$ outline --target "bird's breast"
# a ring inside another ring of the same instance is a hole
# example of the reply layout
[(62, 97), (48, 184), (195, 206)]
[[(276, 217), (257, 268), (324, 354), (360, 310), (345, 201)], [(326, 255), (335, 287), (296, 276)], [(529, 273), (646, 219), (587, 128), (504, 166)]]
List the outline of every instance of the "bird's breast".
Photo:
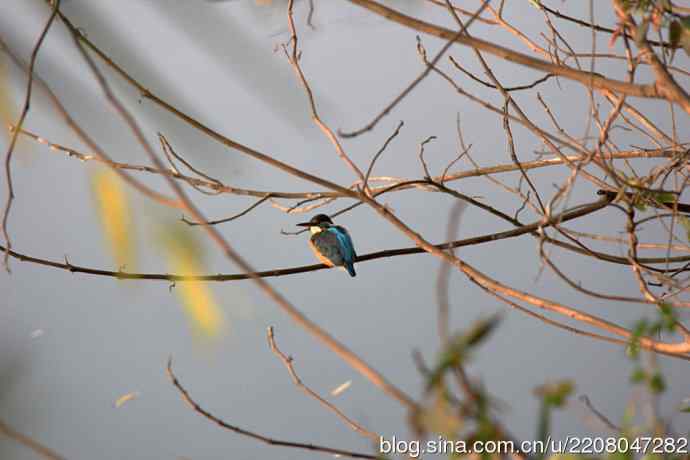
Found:
[(337, 239), (329, 236), (327, 232), (323, 232), (318, 234), (313, 235), (309, 242), (309, 244), (312, 250), (322, 263), (331, 266), (343, 264), (343, 259), (338, 244)]

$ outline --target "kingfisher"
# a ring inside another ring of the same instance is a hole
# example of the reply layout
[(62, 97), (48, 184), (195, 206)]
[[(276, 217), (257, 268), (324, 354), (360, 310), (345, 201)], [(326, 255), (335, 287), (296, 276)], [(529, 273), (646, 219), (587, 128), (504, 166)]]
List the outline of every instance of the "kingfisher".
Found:
[(309, 246), (320, 261), (329, 267), (340, 266), (347, 270), (351, 277), (355, 277), (356, 273), (353, 265), (356, 258), (356, 254), (353, 243), (348, 231), (343, 227), (338, 225), (334, 225), (330, 217), (324, 214), (317, 214), (310, 221), (297, 224), (302, 227), (308, 227), (312, 235), (309, 242)]

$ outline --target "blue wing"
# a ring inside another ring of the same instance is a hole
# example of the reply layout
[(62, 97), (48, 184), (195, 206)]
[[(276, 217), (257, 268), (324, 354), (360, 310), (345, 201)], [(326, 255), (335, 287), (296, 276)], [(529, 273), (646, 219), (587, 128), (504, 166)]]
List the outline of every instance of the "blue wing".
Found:
[(346, 229), (340, 226), (333, 226), (329, 228), (328, 227), (328, 231), (334, 233), (337, 238), (343, 259), (347, 262), (353, 262), (356, 257), (356, 254), (352, 240), (349, 234)]
[(356, 254), (352, 240), (346, 229), (340, 226), (332, 226), (327, 229), (327, 231), (333, 234), (337, 237), (338, 244), (344, 263), (343, 264), (352, 277), (356, 275), (353, 265), (356, 257)]

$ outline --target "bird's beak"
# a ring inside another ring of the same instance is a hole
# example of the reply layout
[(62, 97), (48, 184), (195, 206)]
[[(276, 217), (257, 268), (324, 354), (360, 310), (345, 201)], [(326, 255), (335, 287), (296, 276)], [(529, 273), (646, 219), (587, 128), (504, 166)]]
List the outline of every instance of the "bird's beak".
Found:
[(302, 222), (304, 223), (300, 223), (296, 224), (297, 226), (304, 227), (310, 227), (311, 225), (311, 223), (309, 222)]

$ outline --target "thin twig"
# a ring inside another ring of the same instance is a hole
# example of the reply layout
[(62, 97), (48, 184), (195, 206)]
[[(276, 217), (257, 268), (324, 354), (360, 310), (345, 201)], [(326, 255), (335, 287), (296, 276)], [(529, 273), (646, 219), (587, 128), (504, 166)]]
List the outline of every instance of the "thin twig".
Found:
[[(504, 87), (505, 90), (509, 92), (526, 90), (528, 89), (532, 89), (541, 84), (545, 82), (550, 78), (554, 76), (553, 74), (547, 74), (542, 77), (528, 84), (514, 86), (508, 87)], [(468, 71), (455, 60), (453, 56), (449, 56), (450, 62), (459, 70), (467, 76), (486, 87), (496, 89), (496, 85), (485, 81), (481, 79), (472, 73)]]
[(366, 429), (348, 417), (333, 404), (323, 398), (303, 383), (294, 370), (293, 362), (293, 358), (285, 355), (278, 347), (275, 342), (273, 326), (267, 327), (267, 337), (270, 349), (283, 363), (291, 377), (294, 384), (306, 394), (334, 413), (348, 425), (351, 429), (376, 442), (378, 442), (380, 435)]
[(368, 190), (370, 194), (371, 192), (368, 183), (370, 175), (376, 162), (382, 154), (386, 149), (390, 143), (399, 133), (405, 122), (400, 121), (394, 132), (387, 138), (383, 145), (375, 155), (374, 155), (365, 175), (363, 187), (364, 190)]
[(208, 225), (215, 225), (232, 221), (246, 215), (254, 209), (256, 208), (273, 197), (272, 193), (268, 193), (262, 198), (256, 201), (250, 206), (242, 211), (232, 216), (222, 219), (204, 222), (196, 222), (189, 220), (183, 216), (181, 219), (182, 221), (191, 226)]
[(172, 369), (172, 358), (169, 358), (166, 369), (167, 374), (172, 384), (179, 392), (183, 400), (196, 412), (220, 427), (240, 435), (248, 437), (269, 445), (293, 448), (319, 452), (333, 455), (367, 459), (377, 459), (377, 456), (308, 443), (281, 440), (269, 437), (240, 427), (229, 423), (211, 413), (199, 405), (182, 385), (177, 378)]
[[(30, 109), (33, 83), (34, 79), (34, 70), (39, 51), (50, 28), (59, 10), (60, 0), (53, 0), (52, 11), (39, 36), (32, 50), (28, 68), (28, 74), (26, 94), (22, 110), (16, 125), (20, 130)], [(9, 251), (12, 246), (7, 226), (12, 204), (15, 197), (12, 178), (11, 163), (16, 143), (19, 133), (15, 130), (12, 135), (5, 157), (5, 169), (8, 195), (3, 213), (2, 224), (2, 231), (6, 244), (6, 248), (4, 256), (4, 265), (7, 271), (10, 272), (9, 263)]]
[(425, 148), (426, 144), (436, 139), (436, 136), (433, 135), (428, 137), (420, 143), (418, 156), (422, 165), (423, 170), (425, 179), (430, 179), (431, 175), (429, 171), (428, 166), (424, 158)]
[(593, 406), (588, 396), (583, 394), (578, 397), (578, 398), (592, 414), (594, 414), (599, 421), (603, 423), (606, 427), (614, 433), (621, 433), (621, 428), (612, 423), (608, 417), (607, 417)]
[(285, 53), (304, 89), (307, 95), (310, 106), (312, 119), (330, 140), (336, 148), (336, 152), (351, 170), (356, 174), (363, 184), (366, 183), (364, 175), (345, 152), (334, 133), (321, 119), (317, 111), (315, 99), (299, 62), (301, 53), (298, 47), (298, 38), (294, 22), (293, 11), (293, 6), (294, 0), (289, 0), (287, 10), (288, 24), (291, 35), (289, 42), (293, 45), (290, 54), (284, 44), (283, 48)]
[(448, 37), (446, 43), (431, 61), (431, 64), (426, 66), (426, 68), (397, 96), (370, 122), (363, 127), (357, 130), (349, 132), (344, 132), (338, 129), (338, 133), (341, 137), (348, 138), (353, 138), (371, 130), (402, 101), (405, 97), (411, 93), (420, 82), (426, 78), (433, 68), (439, 61), (451, 46), (464, 34), (467, 29), (479, 16), (489, 4), (489, 0), (485, 0), (481, 6), (468, 21), (466, 26), (458, 31), (453, 33)]
[[(655, 84), (636, 84), (608, 78), (601, 75), (579, 70), (563, 65), (555, 64), (517, 52), (496, 44), (477, 38), (460, 35), (449, 29), (407, 15), (372, 0), (349, 0), (349, 1), (391, 21), (415, 30), (463, 45), (480, 50), (517, 64), (576, 81), (586, 86), (590, 86), (597, 90), (610, 90), (635, 97), (668, 99), (675, 103), (684, 103), (683, 99), (678, 99), (675, 94), (660, 90)], [(683, 106), (686, 112), (690, 109)]]
[[(342, 197), (342, 193), (330, 191), (318, 192), (314, 191), (300, 192), (266, 191), (261, 190), (245, 189), (224, 184), (219, 185), (205, 180), (183, 175), (178, 175), (169, 169), (159, 170), (150, 166), (117, 162), (95, 155), (82, 153), (72, 148), (51, 142), (32, 132), (22, 128), (21, 134), (29, 137), (55, 151), (62, 151), (69, 157), (85, 162), (92, 161), (100, 162), (114, 169), (130, 170), (169, 176), (197, 186), (202, 186), (223, 193), (262, 198), (268, 193), (274, 198), (316, 200)], [(522, 162), (518, 165), (508, 164), (480, 167), (467, 171), (458, 172), (450, 174), (445, 170), (445, 176), (439, 176), (432, 178), (436, 182), (454, 181), (472, 177), (478, 177), (515, 171), (521, 169), (528, 170), (560, 165), (566, 162), (574, 162), (582, 158), (580, 155), (567, 155), (563, 158), (558, 157)], [(651, 150), (635, 150), (606, 153), (602, 152), (603, 159), (662, 158), (669, 158), (681, 154), (681, 150), (660, 148)], [(389, 185), (371, 188), (372, 193), (377, 194), (389, 188)], [(388, 182), (393, 181), (399, 183), (410, 181), (400, 178), (383, 178)], [(397, 187), (392, 191), (401, 191), (415, 186), (411, 185), (406, 187)], [(297, 212), (296, 206), (284, 208), (290, 212)], [(375, 177), (370, 177), (369, 182), (373, 181)]]
[(209, 181), (219, 185), (221, 184), (221, 181), (210, 176), (196, 168), (192, 165), (186, 160), (182, 157), (176, 153), (167, 139), (163, 134), (159, 132), (158, 135), (160, 141), (165, 147), (172, 156), (186, 166), (191, 171)]

